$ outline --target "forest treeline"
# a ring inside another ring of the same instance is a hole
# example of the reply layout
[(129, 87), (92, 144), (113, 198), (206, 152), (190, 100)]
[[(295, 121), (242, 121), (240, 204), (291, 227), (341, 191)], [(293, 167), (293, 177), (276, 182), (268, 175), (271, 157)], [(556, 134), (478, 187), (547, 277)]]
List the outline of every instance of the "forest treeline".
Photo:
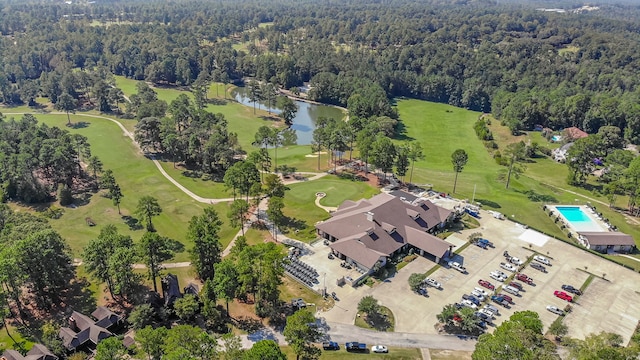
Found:
[[(394, 97), (403, 96), (441, 102), (485, 112), (492, 111), (515, 132), (538, 125), (554, 128), (577, 126), (595, 134), (601, 126), (618, 126), (628, 142), (640, 143), (640, 114), (637, 70), (640, 58), (640, 23), (619, 15), (621, 7), (605, 6), (605, 10), (582, 14), (541, 12), (522, 4), (497, 4), (481, 1), (460, 1), (450, 5), (440, 1), (414, 3), (407, 0), (377, 1), (277, 1), (265, 2), (241, 1), (136, 2), (74, 5), (44, 3), (4, 4), (0, 13), (0, 100), (5, 103), (27, 102), (34, 93), (49, 95), (42, 88), (51, 72), (63, 72), (76, 68), (91, 69), (101, 64), (112, 73), (158, 84), (191, 85), (202, 74), (214, 81), (229, 83), (252, 77), (288, 88), (310, 81), (315, 90), (310, 94), (314, 99), (347, 106), (352, 95)], [(368, 106), (361, 115), (393, 116), (387, 102), (377, 108)], [(627, 14), (638, 13), (638, 7), (624, 5)], [(248, 44), (242, 51), (231, 47), (235, 42)]]

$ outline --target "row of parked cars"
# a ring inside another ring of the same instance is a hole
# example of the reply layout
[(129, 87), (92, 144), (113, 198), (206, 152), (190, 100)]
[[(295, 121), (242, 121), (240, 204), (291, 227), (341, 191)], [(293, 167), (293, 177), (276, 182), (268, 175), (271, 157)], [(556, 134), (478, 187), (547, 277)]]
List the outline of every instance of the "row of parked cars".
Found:
[[(345, 342), (345, 350), (349, 352), (367, 352), (367, 346), (365, 343), (355, 342)], [(324, 350), (339, 350), (340, 348), (339, 343), (332, 341), (327, 341), (322, 344)], [(371, 347), (371, 353), (388, 353), (388, 347), (381, 345), (376, 345)]]

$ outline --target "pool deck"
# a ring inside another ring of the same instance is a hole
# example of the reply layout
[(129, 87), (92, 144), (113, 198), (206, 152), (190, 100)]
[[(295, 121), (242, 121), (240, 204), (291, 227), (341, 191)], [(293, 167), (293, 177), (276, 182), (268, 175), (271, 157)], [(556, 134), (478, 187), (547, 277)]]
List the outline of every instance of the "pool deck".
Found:
[[(589, 207), (585, 205), (546, 205), (551, 210), (552, 214), (560, 217), (561, 221), (573, 234), (578, 239), (578, 232), (608, 232), (609, 228), (604, 220), (593, 210)], [(597, 229), (582, 229), (576, 228), (574, 224), (570, 221), (565, 218), (557, 208), (560, 207), (578, 207), (593, 223), (597, 225)]]

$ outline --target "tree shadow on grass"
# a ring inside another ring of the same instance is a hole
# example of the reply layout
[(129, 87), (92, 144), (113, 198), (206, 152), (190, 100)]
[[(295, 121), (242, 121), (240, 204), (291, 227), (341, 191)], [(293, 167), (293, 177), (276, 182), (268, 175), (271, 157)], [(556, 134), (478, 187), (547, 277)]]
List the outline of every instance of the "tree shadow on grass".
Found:
[(76, 278), (72, 280), (68, 287), (62, 295), (62, 302), (68, 307), (74, 310), (85, 314), (89, 314), (95, 310), (97, 304), (95, 294), (90, 288), (91, 283), (84, 277), (82, 278)]
[(209, 99), (208, 98), (207, 103), (210, 104), (218, 106), (223, 106), (228, 104), (228, 100), (224, 99), (212, 98), (214, 99)]
[(399, 121), (396, 126), (396, 134), (394, 137), (395, 139), (403, 141), (412, 141), (416, 139), (412, 137), (408, 135), (407, 136), (407, 132), (405, 124), (401, 121)]
[(492, 208), (497, 209), (501, 208), (501, 205), (491, 200), (485, 199), (476, 199), (475, 201), (483, 205), (483, 206), (487, 206)]
[(292, 217), (284, 217), (282, 224), (283, 225), (281, 230), (284, 232), (288, 232), (291, 230), (295, 231), (293, 232), (301, 231), (305, 230), (307, 227), (307, 223), (302, 220)]
[(133, 217), (127, 215), (123, 215), (121, 218), (129, 228), (129, 229), (134, 231), (137, 230), (142, 230), (143, 228), (142, 224), (139, 221), (139, 220)]
[(87, 128), (90, 124), (90, 123), (83, 121), (77, 121), (79, 122), (75, 122), (71, 123), (71, 128), (76, 129)]

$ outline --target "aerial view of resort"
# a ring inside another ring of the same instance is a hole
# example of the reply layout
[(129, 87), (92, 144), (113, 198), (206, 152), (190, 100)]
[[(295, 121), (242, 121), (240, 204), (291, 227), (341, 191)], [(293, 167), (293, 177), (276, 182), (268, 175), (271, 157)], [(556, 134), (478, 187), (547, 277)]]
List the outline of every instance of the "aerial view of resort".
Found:
[(605, 360), (640, 359), (640, 2), (629, 0), (589, 2), (562, 0), (423, 0), (0, 0), (0, 360), (283, 360), (287, 359), (506, 360)]

